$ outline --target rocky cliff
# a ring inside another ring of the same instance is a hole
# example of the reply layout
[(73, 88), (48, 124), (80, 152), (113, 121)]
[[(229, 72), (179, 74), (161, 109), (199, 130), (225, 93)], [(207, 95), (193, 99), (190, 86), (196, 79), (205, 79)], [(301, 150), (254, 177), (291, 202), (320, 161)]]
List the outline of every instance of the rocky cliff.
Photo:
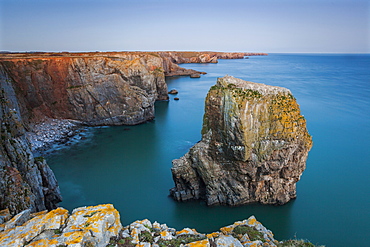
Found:
[(255, 202), (266, 204), (283, 204), (296, 197), (296, 184), (305, 168), (306, 159), (312, 144), (311, 136), (307, 132), (305, 119), (300, 113), (299, 105), (288, 89), (249, 82), (229, 76), (218, 79), (217, 84), (210, 89), (207, 96), (202, 131), (202, 140), (191, 148), (189, 152), (179, 159), (173, 161), (172, 172), (175, 184), (170, 194), (177, 200), (201, 199), (206, 200), (208, 205), (224, 204), (232, 206)]
[[(33, 211), (37, 211), (54, 208), (61, 199), (59, 189), (53, 173), (42, 158), (34, 158), (31, 151), (46, 149), (47, 145), (71, 135), (77, 124), (93, 125), (127, 125), (138, 124), (154, 118), (154, 101), (168, 99), (167, 88), (164, 76), (173, 73), (188, 75), (199, 72), (180, 68), (176, 63), (183, 62), (214, 62), (214, 55), (184, 52), (180, 53), (162, 52), (116, 52), (70, 53), (0, 53), (1, 111), (0, 180), (0, 208), (8, 208), (13, 215), (23, 209), (29, 208)], [(236, 55), (225, 54), (222, 56), (231, 58)]]
[(165, 52), (157, 52), (163, 59), (163, 66), (166, 76), (170, 76), (189, 75), (192, 77), (199, 77), (200, 74), (206, 74), (205, 72), (201, 72), (190, 69), (186, 69), (179, 66), (176, 64), (191, 63), (217, 63), (219, 59), (242, 59), (247, 56), (251, 56), (268, 55), (265, 53), (254, 53), (232, 52), (188, 52), (169, 51)]
[(195, 229), (185, 228), (179, 231), (164, 224), (152, 222), (147, 219), (136, 221), (127, 226), (123, 227), (120, 221), (120, 213), (110, 204), (76, 208), (70, 213), (62, 208), (58, 208), (49, 212), (45, 211), (33, 214), (26, 210), (20, 213), (11, 219), (8, 210), (0, 211), (0, 245), (16, 247), (30, 246), (48, 246), (52, 247), (67, 246), (80, 247), (84, 246), (105, 247), (149, 246), (174, 247), (182, 246), (191, 247), (207, 247), (212, 246), (216, 247), (229, 246), (241, 247), (246, 246), (262, 247), (291, 246), (315, 246), (308, 242), (295, 240), (281, 241), (275, 240), (272, 232), (266, 228), (252, 216), (245, 220), (238, 221), (231, 225), (222, 227), (219, 231), (207, 234), (198, 233)]
[(70, 54), (66, 55), (60, 54), (35, 54), (26, 56), (22, 54), (11, 57), (7, 56), (0, 61), (5, 71), (14, 83), (17, 96), (21, 103), (21, 115), (27, 120), (34, 122), (43, 117), (77, 120), (88, 125), (131, 125), (141, 123), (154, 118), (154, 101), (168, 99), (167, 88), (164, 77), (162, 59), (158, 56), (147, 54), (126, 53), (108, 54), (86, 54)]
[(239, 59), (249, 55), (267, 55), (260, 53), (193, 52), (96, 52), (94, 53), (8, 53), (0, 54), (0, 62), (3, 66), (3, 71), (12, 79), (17, 96), (20, 102), (21, 114), (25, 121), (34, 122), (45, 117), (56, 119), (72, 119), (88, 125), (129, 125), (138, 124), (154, 118), (154, 101), (168, 99), (165, 76), (184, 75), (196, 76), (206, 73), (184, 68), (176, 65), (182, 63), (216, 63), (218, 58), (227, 59)]
[(1, 137), (0, 144), (0, 209), (7, 208), (12, 215), (25, 209), (29, 209), (34, 212), (42, 210), (55, 208), (57, 203), (61, 201), (60, 191), (53, 173), (48, 166), (43, 158), (35, 158), (30, 149), (30, 144), (25, 135), (25, 124), (21, 116), (17, 96), (13, 87), (12, 79), (6, 74), (0, 63), (0, 117), (1, 121), (0, 132)]

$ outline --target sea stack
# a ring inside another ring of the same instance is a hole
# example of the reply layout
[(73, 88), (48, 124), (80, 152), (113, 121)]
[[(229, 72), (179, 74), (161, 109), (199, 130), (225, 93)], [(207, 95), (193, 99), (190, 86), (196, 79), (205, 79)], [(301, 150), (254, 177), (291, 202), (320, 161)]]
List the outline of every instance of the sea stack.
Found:
[(290, 91), (285, 88), (250, 82), (235, 78), (231, 76), (226, 76), (217, 80), (217, 84), (211, 87), (206, 98), (202, 132), (202, 140), (196, 144), (182, 158), (173, 160), (172, 172), (175, 186), (169, 191), (175, 200), (182, 201), (194, 199), (201, 199), (206, 201), (208, 205), (229, 205), (234, 206), (257, 202), (264, 204), (284, 204), (296, 197), (296, 184), (305, 168), (308, 153), (312, 146), (312, 139), (307, 130), (305, 118), (300, 114), (299, 106)]

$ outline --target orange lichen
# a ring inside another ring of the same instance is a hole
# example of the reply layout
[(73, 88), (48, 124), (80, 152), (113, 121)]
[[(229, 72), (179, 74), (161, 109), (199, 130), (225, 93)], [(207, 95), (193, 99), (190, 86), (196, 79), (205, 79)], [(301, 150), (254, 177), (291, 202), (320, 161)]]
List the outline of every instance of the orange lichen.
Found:
[(254, 218), (249, 218), (248, 221), (248, 225), (255, 225), (257, 222), (258, 221)]
[(227, 235), (233, 231), (234, 227), (230, 226), (228, 226), (224, 227), (220, 228), (220, 229), (222, 232), (223, 233), (226, 235)]
[(55, 239), (42, 239), (32, 242), (26, 246), (35, 247), (44, 247), (48, 246), (57, 245), (59, 242)]
[(211, 238), (216, 238), (220, 236), (220, 233), (218, 232), (212, 232), (214, 233), (207, 234), (206, 237), (210, 239)]
[(182, 229), (184, 230), (178, 231), (177, 230), (176, 235), (185, 234), (187, 234), (192, 233), (187, 229)]
[(210, 246), (209, 240), (207, 239), (203, 239), (205, 240), (202, 240), (186, 244), (185, 246), (192, 247), (206, 247)]

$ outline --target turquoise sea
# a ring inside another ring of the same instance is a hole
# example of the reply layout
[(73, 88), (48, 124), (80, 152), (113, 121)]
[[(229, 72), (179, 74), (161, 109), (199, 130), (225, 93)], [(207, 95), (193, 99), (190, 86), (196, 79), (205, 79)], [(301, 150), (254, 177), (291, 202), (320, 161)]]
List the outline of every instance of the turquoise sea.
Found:
[[(141, 125), (133, 126), (89, 128), (67, 145), (57, 148), (47, 155), (48, 162), (54, 171), (59, 182), (64, 199), (60, 205), (70, 210), (79, 206), (113, 203), (120, 212), (122, 223), (126, 225), (138, 219), (147, 219), (159, 222), (178, 229), (186, 227), (196, 228), (200, 232), (210, 232), (253, 215), (275, 234), (275, 238), (279, 240), (297, 237), (307, 239), (316, 244), (323, 244), (327, 246), (369, 246), (370, 230), (370, 54), (271, 54), (267, 56), (252, 57), (248, 59), (228, 60), (220, 60), (218, 64), (187, 64), (181, 66), (209, 73), (200, 78), (176, 77), (167, 79), (169, 89), (178, 89), (180, 101), (174, 101), (172, 95), (169, 102), (156, 102), (156, 120)], [(170, 169), (172, 160), (183, 156), (201, 137), (200, 133), (204, 108), (204, 99), (209, 88), (215, 84), (217, 78), (227, 74), (254, 82), (286, 87), (290, 89), (300, 105), (314, 143), (307, 162), (307, 167), (297, 185), (297, 198), (283, 206), (271, 206), (255, 204), (238, 207), (208, 207), (202, 202), (175, 203), (169, 196), (169, 189), (174, 186)]]

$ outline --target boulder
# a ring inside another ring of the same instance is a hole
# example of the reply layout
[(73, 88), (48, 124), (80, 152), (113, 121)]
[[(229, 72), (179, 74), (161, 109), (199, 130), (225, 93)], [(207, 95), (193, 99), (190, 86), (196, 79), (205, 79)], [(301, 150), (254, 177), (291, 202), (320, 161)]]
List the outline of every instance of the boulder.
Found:
[(173, 89), (169, 91), (168, 94), (174, 94), (174, 95), (178, 94), (178, 91), (175, 89)]
[(233, 206), (256, 202), (267, 204), (283, 204), (296, 197), (296, 184), (305, 168), (308, 153), (312, 146), (312, 140), (306, 128), (306, 122), (300, 111), (296, 100), (288, 89), (250, 82), (228, 76), (218, 79), (217, 84), (211, 87), (206, 99), (201, 141), (194, 145), (189, 152), (179, 159), (173, 160), (172, 171), (175, 187), (169, 191), (175, 200), (183, 201), (193, 199), (201, 199), (206, 201), (208, 205), (217, 205), (221, 204)]
[[(92, 246), (103, 247), (107, 246), (111, 237), (118, 235), (122, 228), (118, 211), (110, 204), (77, 208), (69, 215), (67, 210), (62, 208), (58, 208), (49, 212), (43, 212), (31, 215), (29, 220), (20, 226), (13, 225), (4, 231), (0, 232), (0, 246), (12, 246), (16, 247), (21, 246), (65, 246)], [(28, 213), (22, 212), (11, 220), (13, 222), (18, 219), (23, 215)]]
[(200, 78), (201, 77), (199, 73), (193, 73), (195, 74), (191, 74), (190, 77), (193, 78)]

